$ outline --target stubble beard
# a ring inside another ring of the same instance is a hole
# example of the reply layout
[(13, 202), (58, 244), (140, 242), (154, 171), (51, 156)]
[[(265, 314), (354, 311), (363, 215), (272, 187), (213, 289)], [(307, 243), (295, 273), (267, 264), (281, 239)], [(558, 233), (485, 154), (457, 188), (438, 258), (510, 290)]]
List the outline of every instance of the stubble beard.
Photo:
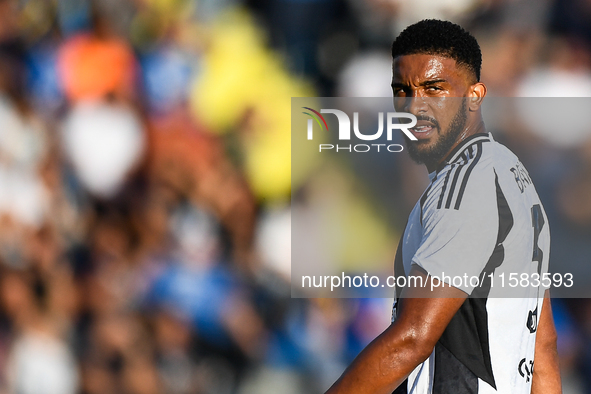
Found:
[(467, 121), (467, 110), (466, 99), (464, 98), (460, 107), (452, 120), (446, 133), (440, 133), (439, 125), (437, 127), (439, 136), (433, 147), (422, 149), (419, 147), (427, 142), (421, 141), (411, 141), (406, 138), (406, 145), (410, 156), (412, 160), (419, 164), (425, 164), (428, 166), (434, 166), (440, 162), (448, 153), (458, 138), (460, 134), (464, 129)]

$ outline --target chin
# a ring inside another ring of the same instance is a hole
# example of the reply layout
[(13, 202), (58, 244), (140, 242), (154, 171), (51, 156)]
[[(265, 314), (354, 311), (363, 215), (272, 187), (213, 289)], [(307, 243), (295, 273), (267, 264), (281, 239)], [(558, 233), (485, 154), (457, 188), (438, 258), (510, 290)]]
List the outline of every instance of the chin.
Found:
[(436, 144), (421, 144), (421, 147), (416, 146), (408, 149), (409, 154), (412, 160), (419, 164), (430, 164), (434, 162), (438, 162), (441, 158), (434, 148)]

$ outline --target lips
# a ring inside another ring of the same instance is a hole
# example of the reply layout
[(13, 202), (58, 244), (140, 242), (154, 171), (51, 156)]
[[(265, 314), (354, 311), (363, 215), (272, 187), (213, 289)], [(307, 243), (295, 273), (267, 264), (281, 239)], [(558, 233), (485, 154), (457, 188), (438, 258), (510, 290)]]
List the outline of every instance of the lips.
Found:
[(419, 120), (416, 125), (416, 126), (410, 129), (413, 135), (418, 139), (428, 139), (437, 128), (432, 122), (427, 121), (423, 120)]
[(433, 127), (431, 126), (425, 126), (427, 125), (423, 126), (414, 127), (412, 130), (418, 133), (425, 133), (431, 131)]

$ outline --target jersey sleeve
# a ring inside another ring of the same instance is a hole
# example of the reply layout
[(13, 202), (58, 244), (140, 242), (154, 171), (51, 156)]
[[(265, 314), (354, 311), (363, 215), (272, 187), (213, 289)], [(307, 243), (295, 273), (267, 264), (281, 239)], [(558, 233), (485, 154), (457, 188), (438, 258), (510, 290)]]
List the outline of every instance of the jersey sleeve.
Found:
[(467, 173), (466, 168), (451, 168), (449, 173), (434, 182), (424, 201), (421, 212), (422, 240), (417, 251), (412, 259), (412, 264), (416, 264), (433, 276), (469, 294), (480, 284), (478, 280), (496, 245), (498, 235), (499, 219), (494, 169), (487, 167)]

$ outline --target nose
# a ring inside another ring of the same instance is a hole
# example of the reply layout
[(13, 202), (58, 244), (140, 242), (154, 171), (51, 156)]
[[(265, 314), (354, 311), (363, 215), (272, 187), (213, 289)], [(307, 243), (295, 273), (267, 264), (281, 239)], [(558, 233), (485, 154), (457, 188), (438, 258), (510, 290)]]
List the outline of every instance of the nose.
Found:
[(417, 91), (414, 91), (410, 97), (407, 97), (407, 103), (405, 103), (407, 108), (406, 112), (408, 112), (416, 116), (422, 114), (427, 113), (428, 107), (426, 98), (421, 94)]
[(428, 107), (426, 97), (418, 90), (413, 90), (405, 97), (399, 97), (394, 99), (395, 109), (398, 111), (411, 113), (416, 116), (416, 115), (423, 114), (428, 112)]

